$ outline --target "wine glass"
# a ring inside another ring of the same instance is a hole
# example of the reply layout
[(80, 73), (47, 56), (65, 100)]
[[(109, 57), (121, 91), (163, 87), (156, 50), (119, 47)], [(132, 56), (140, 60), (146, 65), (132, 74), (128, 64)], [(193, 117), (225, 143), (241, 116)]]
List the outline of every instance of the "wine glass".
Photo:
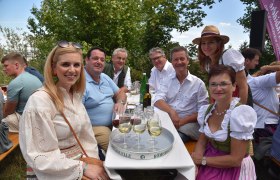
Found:
[(112, 119), (112, 123), (113, 127), (118, 128), (119, 126), (119, 119), (120, 121), (119, 116), (120, 116), (118, 112), (113, 112)]
[(154, 114), (154, 110), (153, 106), (147, 106), (145, 109), (145, 114), (148, 119), (151, 119), (152, 118)]
[(149, 134), (152, 137), (153, 141), (152, 140), (153, 144), (152, 150), (153, 152), (157, 150), (155, 147), (155, 137), (159, 136), (161, 134), (162, 128), (161, 122), (157, 113), (154, 113), (151, 119), (149, 120), (147, 125)]
[(126, 138), (126, 134), (130, 132), (132, 127), (131, 122), (131, 115), (130, 113), (126, 111), (127, 112), (125, 112), (121, 114), (120, 113), (119, 120), (119, 126), (118, 128), (120, 132), (124, 134), (123, 143), (123, 148), (127, 148)]
[[(112, 119), (112, 124), (114, 128), (118, 129), (119, 125), (120, 118), (119, 120), (120, 117), (120, 114), (117, 112), (113, 112)], [(121, 134), (117, 134), (113, 139), (113, 141), (118, 143), (122, 142), (123, 138), (121, 138)]]
[[(144, 112), (146, 117), (148, 121), (151, 120), (154, 114), (154, 110), (153, 106), (148, 106), (145, 108), (145, 112)], [(148, 139), (148, 141), (153, 143), (154, 139), (155, 138), (150, 137), (152, 138)]]
[(133, 130), (137, 135), (137, 145), (136, 147), (138, 150), (144, 146), (140, 146), (140, 134), (144, 133), (146, 129), (147, 123), (147, 121), (143, 113), (136, 113), (138, 114), (134, 114), (133, 125)]

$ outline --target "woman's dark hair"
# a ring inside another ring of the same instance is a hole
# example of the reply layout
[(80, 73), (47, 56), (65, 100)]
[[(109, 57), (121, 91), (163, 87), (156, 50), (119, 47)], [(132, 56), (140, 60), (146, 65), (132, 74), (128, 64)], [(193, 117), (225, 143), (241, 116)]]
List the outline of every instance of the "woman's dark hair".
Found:
[(231, 79), (232, 84), (234, 84), (236, 80), (236, 73), (232, 67), (225, 65), (218, 65), (211, 67), (211, 69), (208, 75), (208, 83), (210, 79), (210, 78), (214, 76), (217, 76), (223, 74), (228, 74), (230, 77), (230, 81)]
[(200, 67), (204, 72), (205, 70), (205, 68), (207, 64), (210, 64), (210, 66), (214, 66), (218, 64), (219, 64), (219, 60), (221, 57), (223, 53), (224, 49), (224, 44), (223, 44), (221, 39), (217, 37), (214, 37), (214, 41), (215, 39), (218, 43), (218, 48), (215, 53), (214, 56), (215, 57), (214, 60), (211, 60), (209, 56), (206, 56), (203, 52), (201, 48), (201, 43), (199, 44), (198, 49), (198, 58), (200, 66)]

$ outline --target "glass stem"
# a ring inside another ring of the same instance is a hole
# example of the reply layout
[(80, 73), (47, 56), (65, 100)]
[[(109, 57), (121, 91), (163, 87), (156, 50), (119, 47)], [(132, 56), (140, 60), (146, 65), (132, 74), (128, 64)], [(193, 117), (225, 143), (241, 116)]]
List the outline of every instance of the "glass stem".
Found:
[(152, 137), (153, 141), (153, 153), (155, 150), (155, 137)]
[(124, 135), (124, 146), (126, 146), (126, 132)]
[(138, 150), (140, 146), (140, 134), (138, 134)]

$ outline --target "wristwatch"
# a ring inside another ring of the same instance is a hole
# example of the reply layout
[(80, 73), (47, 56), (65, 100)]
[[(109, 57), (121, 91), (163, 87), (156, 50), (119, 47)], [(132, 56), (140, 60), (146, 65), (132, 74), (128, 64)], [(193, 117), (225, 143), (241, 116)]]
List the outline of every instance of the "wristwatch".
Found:
[(204, 166), (207, 164), (205, 155), (202, 159), (201, 165), (202, 164)]

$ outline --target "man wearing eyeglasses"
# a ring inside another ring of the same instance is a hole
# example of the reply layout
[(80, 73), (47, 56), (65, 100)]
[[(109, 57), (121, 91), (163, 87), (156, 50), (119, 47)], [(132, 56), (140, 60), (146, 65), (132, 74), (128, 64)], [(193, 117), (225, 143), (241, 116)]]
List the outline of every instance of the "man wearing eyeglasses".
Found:
[(130, 69), (129, 67), (125, 65), (128, 55), (128, 53), (126, 49), (122, 48), (118, 48), (113, 51), (112, 58), (110, 63), (106, 63), (103, 72), (104, 73), (108, 75), (122, 91), (127, 92), (131, 89), (131, 82)]
[(149, 83), (150, 87), (154, 88), (155, 92), (157, 92), (162, 84), (167, 78), (170, 74), (174, 74), (175, 72), (175, 71), (171, 63), (167, 60), (164, 52), (161, 48), (157, 47), (153, 48), (149, 51), (149, 57), (151, 61), (154, 66), (151, 70), (150, 78), (149, 79)]
[(169, 77), (163, 84), (156, 94), (155, 99), (155, 106), (160, 109), (168, 113), (170, 117), (181, 138), (184, 143), (192, 139), (197, 140), (199, 135), (199, 126), (197, 120), (198, 111), (202, 105), (208, 104), (208, 93), (205, 85), (203, 81), (197, 77), (191, 74), (188, 70), (189, 56), (186, 48), (182, 47), (176, 47), (171, 50), (171, 54), (172, 64), (175, 70), (176, 74), (170, 75)]
[(100, 48), (96, 47), (90, 49), (87, 54), (85, 59), (86, 65), (85, 69), (86, 77), (86, 89), (83, 98), (83, 104), (84, 104), (92, 124), (96, 140), (103, 150), (107, 151), (112, 125), (112, 118), (113, 112), (124, 112), (124, 105), (126, 102), (126, 94), (118, 88), (118, 87), (110, 77), (106, 74), (102, 73), (105, 65), (105, 51)]

